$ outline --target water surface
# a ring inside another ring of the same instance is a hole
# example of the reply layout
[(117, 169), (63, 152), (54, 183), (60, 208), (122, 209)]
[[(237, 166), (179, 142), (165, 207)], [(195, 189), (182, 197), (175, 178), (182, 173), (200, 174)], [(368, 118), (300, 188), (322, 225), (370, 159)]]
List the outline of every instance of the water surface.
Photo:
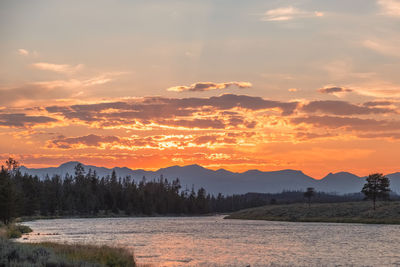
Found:
[(238, 220), (224, 220), (222, 216), (210, 217), (180, 217), (132, 218), (65, 219), (41, 220), (24, 223), (34, 230), (24, 242), (50, 241), (55, 242), (101, 244), (124, 247), (134, 252), (136, 259), (138, 263), (149, 263), (155, 266), (297, 266), (385, 266), (400, 265), (400, 225), (374, 225), (352, 224), (278, 222)]

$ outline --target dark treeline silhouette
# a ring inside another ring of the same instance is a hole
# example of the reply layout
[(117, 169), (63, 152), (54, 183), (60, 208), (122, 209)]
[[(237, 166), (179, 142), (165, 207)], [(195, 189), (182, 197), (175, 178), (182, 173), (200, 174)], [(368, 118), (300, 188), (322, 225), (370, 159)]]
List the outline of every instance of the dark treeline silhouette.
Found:
[(78, 164), (75, 168), (75, 174), (62, 177), (57, 175), (40, 179), (36, 176), (22, 174), (18, 171), (3, 167), (0, 173), (0, 184), (4, 185), (0, 191), (10, 192), (3, 197), (10, 207), (8, 213), (13, 212), (12, 216), (53, 215), (78, 215), (119, 214), (123, 213), (127, 215), (140, 214), (148, 215), (157, 214), (202, 214), (210, 212), (210, 205), (212, 198), (202, 187), (198, 190), (181, 190), (179, 178), (170, 182), (162, 177), (156, 180), (146, 181), (145, 176), (139, 183), (128, 177), (118, 178), (115, 172), (110, 176), (100, 178), (91, 169), (86, 174), (82, 165)]
[[(236, 211), (241, 209), (261, 206), (269, 204), (282, 204), (300, 202), (304, 202), (304, 191), (291, 191), (274, 194), (248, 193), (242, 195), (224, 196), (220, 193), (216, 196), (207, 194), (205, 189), (201, 188), (197, 190), (187, 190), (182, 189), (179, 179), (169, 181), (162, 176), (156, 179), (148, 180), (144, 177), (139, 181), (135, 181), (130, 177), (118, 178), (114, 170), (110, 176), (98, 177), (96, 173), (90, 169), (86, 172), (81, 164), (76, 165), (74, 175), (67, 175), (63, 178), (57, 175), (40, 179), (36, 176), (20, 173), (16, 162), (11, 159), (0, 170), (0, 219), (7, 224), (11, 218), (23, 216), (33, 216), (37, 215), (48, 216), (91, 216), (116, 214), (121, 215), (181, 215), (185, 214), (190, 215)], [(333, 202), (363, 200), (362, 194), (348, 195), (344, 196), (321, 193), (316, 193), (312, 202)]]

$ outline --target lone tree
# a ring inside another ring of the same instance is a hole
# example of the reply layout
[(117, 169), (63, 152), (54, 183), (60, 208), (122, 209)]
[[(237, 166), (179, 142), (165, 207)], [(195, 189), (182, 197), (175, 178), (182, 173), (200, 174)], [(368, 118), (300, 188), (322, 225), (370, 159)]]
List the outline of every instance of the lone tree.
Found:
[(310, 208), (311, 202), (312, 197), (316, 196), (315, 195), (315, 189), (312, 187), (308, 187), (306, 191), (305, 193), (304, 191), (304, 197), (308, 199), (308, 204)]
[(370, 174), (366, 180), (367, 181), (363, 188), (361, 192), (365, 195), (366, 199), (371, 199), (373, 202), (373, 208), (375, 211), (376, 207), (376, 203), (377, 199), (386, 199), (389, 197), (390, 187), (389, 189), (390, 183), (390, 182), (388, 178), (382, 174), (378, 173), (374, 173), (376, 174)]

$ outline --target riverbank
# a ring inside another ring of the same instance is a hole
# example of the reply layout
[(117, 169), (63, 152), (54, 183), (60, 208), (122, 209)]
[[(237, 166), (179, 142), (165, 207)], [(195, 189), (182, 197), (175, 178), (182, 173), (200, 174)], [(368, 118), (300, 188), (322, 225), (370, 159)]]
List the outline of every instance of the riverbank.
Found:
[(6, 239), (0, 238), (0, 266), (86, 266), (84, 267), (93, 266), (126, 267), (136, 266), (133, 256), (130, 253), (123, 249), (104, 246), (74, 245), (48, 243), (26, 244), (14, 242)]
[(302, 203), (282, 205), (270, 205), (261, 207), (242, 210), (229, 215), (224, 219), (266, 220), (271, 221), (309, 222), (321, 222), (344, 223), (388, 224), (400, 224), (400, 201), (386, 202), (377, 202), (376, 210), (373, 210), (371, 201), (363, 201), (361, 202), (327, 203), (312, 203), (309, 208), (308, 204)]
[(14, 242), (10, 239), (21, 237), (22, 234), (31, 232), (32, 231), (28, 226), (12, 224), (12, 225), (0, 227), (0, 266), (89, 266), (129, 267), (136, 266), (133, 255), (125, 249), (105, 246), (100, 246), (73, 244), (58, 244), (49, 242), (39, 243), (22, 243)]
[(16, 218), (14, 222), (20, 223), (39, 220), (43, 220), (64, 219), (85, 219), (118, 218), (155, 218), (180, 217), (184, 218), (189, 217), (203, 217), (219, 215), (228, 215), (228, 213), (218, 213), (196, 214), (189, 214), (191, 215), (185, 214), (159, 214), (145, 215), (143, 214), (137, 215), (111, 214), (105, 215), (70, 215), (60, 216), (54, 215), (44, 216), (40, 215), (34, 216), (24, 216)]

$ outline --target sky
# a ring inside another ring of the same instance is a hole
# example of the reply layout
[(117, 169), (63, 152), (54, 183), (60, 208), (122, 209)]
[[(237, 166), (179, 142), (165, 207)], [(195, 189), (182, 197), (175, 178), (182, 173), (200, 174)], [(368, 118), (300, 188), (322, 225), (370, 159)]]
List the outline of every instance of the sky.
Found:
[(400, 171), (400, 0), (357, 0), (241, 1), (237, 0), (147, 1), (121, 0), (107, 1), (1, 0), (0, 8), (0, 160), (13, 156), (23, 165), (34, 168), (53, 166), (72, 160), (104, 167), (124, 166), (135, 169), (153, 170), (168, 166), (198, 164), (211, 169), (224, 169), (240, 172), (250, 169), (267, 171), (287, 169), (301, 170), (314, 178), (321, 178), (330, 172), (348, 171), (358, 175), (367, 175), (374, 172), (390, 173)]

